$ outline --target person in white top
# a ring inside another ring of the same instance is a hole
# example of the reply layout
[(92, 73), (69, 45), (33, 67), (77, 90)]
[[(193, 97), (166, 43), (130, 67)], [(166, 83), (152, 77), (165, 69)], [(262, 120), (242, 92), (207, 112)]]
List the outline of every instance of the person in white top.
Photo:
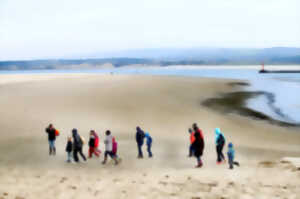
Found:
[(116, 166), (118, 163), (116, 156), (114, 155), (112, 149), (113, 151), (113, 138), (110, 131), (108, 129), (106, 132), (106, 137), (104, 141), (105, 146), (105, 150), (104, 159), (102, 163), (103, 164), (105, 164), (107, 160), (107, 156), (109, 155), (115, 162)]

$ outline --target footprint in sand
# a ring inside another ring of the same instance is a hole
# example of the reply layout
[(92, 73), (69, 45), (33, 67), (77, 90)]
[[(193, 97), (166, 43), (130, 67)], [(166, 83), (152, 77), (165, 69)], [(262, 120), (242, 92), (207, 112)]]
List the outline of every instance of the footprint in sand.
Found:
[(68, 187), (74, 190), (78, 189), (77, 188), (76, 186), (70, 186)]
[(94, 196), (96, 196), (101, 192), (98, 190), (96, 190), (94, 194)]
[(16, 196), (15, 199), (26, 199), (24, 197)]
[(268, 161), (262, 161), (261, 163), (260, 161), (258, 165), (261, 167), (266, 168), (272, 168), (276, 166), (276, 162)]
[(160, 184), (165, 186), (169, 183), (163, 181), (159, 181), (158, 184)]
[(64, 183), (68, 178), (66, 177), (62, 177), (60, 181), (60, 183)]

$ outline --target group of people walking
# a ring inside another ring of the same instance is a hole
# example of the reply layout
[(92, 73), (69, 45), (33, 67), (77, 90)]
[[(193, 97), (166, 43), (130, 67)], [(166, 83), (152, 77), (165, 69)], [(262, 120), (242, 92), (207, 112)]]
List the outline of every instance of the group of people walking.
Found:
[[(78, 154), (81, 156), (84, 161), (88, 161), (84, 153), (83, 152), (83, 147), (85, 143), (85, 139), (79, 134), (77, 129), (73, 128), (75, 129), (72, 129), (72, 137), (68, 137), (67, 145), (66, 146), (67, 158), (67, 162), (72, 162), (72, 158), (75, 161), (73, 162), (80, 163)], [(117, 153), (117, 149), (118, 145), (116, 139), (112, 136), (110, 131), (108, 129), (105, 133), (105, 138), (104, 142), (105, 146), (104, 159), (102, 163), (105, 164), (107, 161), (108, 156), (109, 156), (114, 160), (115, 164), (118, 164), (119, 162)], [(101, 151), (99, 148), (100, 139), (98, 135), (95, 130), (91, 130), (88, 145), (89, 145), (88, 156), (90, 159), (94, 155), (99, 158), (101, 153)], [(46, 133), (48, 134), (49, 148), (49, 155), (55, 155), (56, 148), (55, 147), (55, 141), (57, 136), (59, 136), (58, 129), (57, 131), (51, 123), (46, 129)]]
[[(197, 160), (197, 163), (196, 168), (199, 168), (203, 166), (203, 163), (201, 157), (202, 157), (205, 145), (203, 133), (199, 128), (195, 122), (192, 127), (193, 128), (189, 128), (190, 138), (189, 157), (191, 157), (195, 156)], [(220, 128), (216, 128), (215, 131), (215, 140), (217, 156), (217, 164), (225, 163), (226, 161), (225, 157), (223, 153), (223, 149), (226, 142), (224, 134), (221, 132)], [(228, 157), (229, 169), (233, 169), (235, 165), (239, 166), (238, 162), (234, 160), (235, 156), (235, 151), (232, 143), (230, 142), (228, 145), (228, 151), (227, 153)]]
[[(197, 161), (196, 168), (201, 168), (203, 165), (202, 157), (205, 146), (204, 135), (202, 131), (195, 122), (190, 129), (188, 129), (190, 136), (189, 157), (196, 157)], [(79, 159), (78, 154), (81, 156), (84, 161), (87, 161), (86, 157), (83, 152), (83, 145), (86, 143), (83, 137), (79, 135), (77, 129), (72, 129), (72, 137), (68, 137), (66, 148), (67, 156), (67, 162), (71, 162), (73, 158), (73, 160), (78, 163)], [(105, 131), (105, 138), (104, 142), (105, 146), (104, 159), (102, 163), (105, 164), (107, 161), (108, 156), (114, 161), (116, 165), (118, 164), (120, 159), (118, 158), (117, 151), (118, 145), (116, 141), (116, 138), (112, 136), (110, 130)], [(145, 139), (146, 139), (147, 150), (149, 159), (153, 157), (152, 150), (152, 138), (148, 132), (145, 133), (139, 126), (136, 129), (136, 140), (138, 152), (138, 157), (139, 159), (143, 158), (143, 147)], [(223, 149), (225, 145), (226, 140), (224, 135), (219, 128), (215, 128), (215, 141), (217, 156), (217, 164), (225, 163), (226, 159), (223, 153)], [(99, 148), (100, 139), (98, 135), (95, 130), (91, 130), (88, 145), (89, 145), (88, 156), (90, 159), (94, 154), (96, 157), (100, 157), (101, 151)], [(59, 136), (59, 131), (54, 128), (51, 123), (46, 129), (46, 133), (48, 134), (49, 148), (49, 155), (55, 155), (56, 153), (55, 141), (57, 136)], [(234, 160), (235, 156), (235, 151), (232, 143), (230, 142), (228, 145), (228, 150), (227, 154), (228, 158), (229, 168), (233, 169), (235, 165), (239, 166), (239, 163)]]

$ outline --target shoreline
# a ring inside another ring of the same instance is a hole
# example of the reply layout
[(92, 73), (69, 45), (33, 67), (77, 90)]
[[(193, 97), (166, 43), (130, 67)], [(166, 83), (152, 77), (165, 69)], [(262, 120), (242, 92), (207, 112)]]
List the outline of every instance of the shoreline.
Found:
[[(201, 104), (218, 112), (227, 114), (231, 113), (235, 113), (255, 120), (261, 120), (277, 125), (287, 127), (300, 127), (300, 123), (294, 123), (275, 119), (269, 115), (257, 110), (251, 108), (246, 105), (247, 101), (254, 98), (258, 98), (260, 96), (265, 96), (268, 100), (267, 105), (277, 114), (283, 117), (287, 117), (281, 112), (280, 108), (274, 106), (275, 99), (275, 95), (273, 93), (261, 91), (249, 91), (241, 89), (242, 90), (226, 93), (222, 93), (215, 97), (204, 100)], [(250, 84), (246, 82), (231, 82), (227, 83), (233, 87), (250, 86)]]

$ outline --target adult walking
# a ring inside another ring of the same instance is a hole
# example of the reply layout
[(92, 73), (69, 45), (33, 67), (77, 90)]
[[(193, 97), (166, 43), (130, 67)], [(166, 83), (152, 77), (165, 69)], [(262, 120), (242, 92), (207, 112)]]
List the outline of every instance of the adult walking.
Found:
[(199, 168), (203, 166), (203, 161), (202, 163), (201, 156), (203, 155), (204, 147), (204, 139), (202, 131), (200, 130), (196, 124), (194, 124), (193, 127), (195, 133), (194, 135), (195, 139), (192, 145), (192, 147), (194, 151), (194, 156), (196, 157), (197, 161), (196, 169), (197, 168)]
[(225, 161), (225, 157), (223, 153), (223, 148), (225, 144), (226, 140), (225, 142), (225, 137), (221, 131), (220, 128), (216, 128), (215, 131), (215, 141), (216, 145), (217, 159), (217, 164), (221, 164), (223, 160), (224, 161)]
[(49, 125), (45, 130), (48, 135), (49, 151), (49, 155), (56, 155), (56, 149), (55, 144), (56, 136), (60, 135), (59, 134), (59, 131), (54, 128), (53, 124), (49, 124)]
[(73, 139), (73, 145), (74, 145), (73, 149), (73, 153), (74, 161), (77, 163), (79, 163), (78, 153), (80, 154), (84, 161), (86, 161), (86, 158), (82, 151), (83, 145), (84, 143), (82, 139), (78, 133), (77, 129), (74, 128), (72, 131)]
[(136, 133), (136, 139), (138, 150), (138, 158), (143, 158), (143, 154), (142, 147), (144, 143), (145, 134), (143, 130), (139, 127), (136, 127), (137, 132)]

